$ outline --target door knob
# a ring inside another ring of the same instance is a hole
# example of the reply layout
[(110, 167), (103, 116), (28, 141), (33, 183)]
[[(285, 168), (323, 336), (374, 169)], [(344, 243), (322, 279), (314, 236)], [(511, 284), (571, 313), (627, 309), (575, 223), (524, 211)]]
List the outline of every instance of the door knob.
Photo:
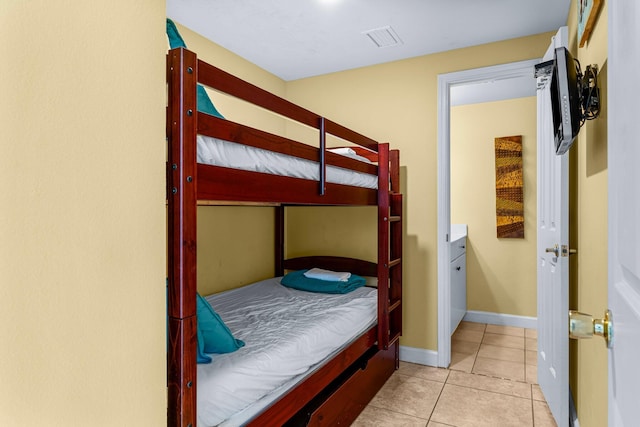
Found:
[(557, 259), (558, 256), (559, 258), (559, 245), (557, 244), (552, 248), (546, 248), (545, 251), (547, 253), (553, 253)]
[(608, 348), (611, 348), (613, 344), (613, 324), (611, 311), (607, 309), (604, 314), (604, 318), (600, 319), (594, 319), (592, 315), (572, 310), (569, 311), (569, 337), (573, 339), (578, 339), (591, 338), (595, 335), (603, 337)]

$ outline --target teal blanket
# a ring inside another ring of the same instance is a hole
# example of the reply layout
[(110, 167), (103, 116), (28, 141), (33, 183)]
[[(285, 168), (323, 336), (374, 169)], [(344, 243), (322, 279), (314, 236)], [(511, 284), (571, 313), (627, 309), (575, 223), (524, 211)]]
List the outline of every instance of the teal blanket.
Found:
[(363, 277), (352, 274), (350, 278), (346, 282), (336, 281), (327, 281), (305, 277), (304, 273), (309, 270), (300, 270), (286, 274), (281, 280), (281, 284), (287, 287), (300, 290), (312, 292), (336, 294), (344, 294), (352, 291), (365, 285), (365, 280)]

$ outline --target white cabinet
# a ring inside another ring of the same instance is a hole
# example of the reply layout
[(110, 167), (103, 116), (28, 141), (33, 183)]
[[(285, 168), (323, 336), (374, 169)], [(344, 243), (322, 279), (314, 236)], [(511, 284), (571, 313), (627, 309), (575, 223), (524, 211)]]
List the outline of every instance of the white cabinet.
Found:
[(465, 314), (467, 309), (466, 292), (466, 250), (467, 230), (466, 225), (454, 224), (452, 227), (452, 240), (450, 244), (451, 263), (450, 266), (451, 323), (451, 334), (455, 331)]

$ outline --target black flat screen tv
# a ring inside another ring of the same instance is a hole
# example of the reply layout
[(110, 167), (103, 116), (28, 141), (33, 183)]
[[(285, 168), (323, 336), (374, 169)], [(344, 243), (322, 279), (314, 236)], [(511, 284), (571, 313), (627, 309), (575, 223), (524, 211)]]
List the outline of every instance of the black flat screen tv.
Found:
[(567, 152), (573, 143), (579, 131), (581, 124), (580, 92), (577, 67), (573, 57), (565, 47), (555, 48), (555, 58), (550, 87), (553, 121), (556, 154), (561, 155)]

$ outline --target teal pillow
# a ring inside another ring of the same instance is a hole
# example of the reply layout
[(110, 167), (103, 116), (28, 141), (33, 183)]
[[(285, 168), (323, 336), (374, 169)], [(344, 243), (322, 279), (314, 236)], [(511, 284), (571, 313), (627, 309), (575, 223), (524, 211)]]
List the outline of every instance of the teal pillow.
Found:
[(207, 364), (212, 362), (212, 358), (204, 353), (204, 342), (203, 335), (199, 327), (197, 330), (197, 364)]
[[(223, 119), (224, 118), (215, 107), (209, 97), (205, 89), (202, 85), (198, 84), (197, 87), (197, 111), (208, 114)], [(166, 21), (166, 31), (171, 49), (181, 47), (186, 48), (186, 44), (179, 33), (173, 21), (167, 18)]]
[[(212, 358), (204, 353), (204, 342), (201, 331), (197, 327), (197, 339), (196, 358), (198, 364), (206, 364), (212, 362)], [(166, 278), (166, 336), (167, 352), (169, 349), (169, 327), (168, 304), (168, 278)]]
[(202, 335), (203, 349), (205, 353), (230, 353), (246, 345), (242, 340), (235, 339), (229, 329), (224, 323), (220, 317), (200, 294), (197, 294), (197, 317), (198, 333)]
[(202, 85), (198, 84), (197, 87), (197, 111), (208, 114), (219, 118), (224, 119), (224, 118), (218, 111), (213, 104), (208, 95), (205, 89)]
[(181, 47), (186, 48), (186, 44), (179, 33), (174, 23), (171, 19), (167, 18), (166, 21), (166, 31), (171, 49)]

